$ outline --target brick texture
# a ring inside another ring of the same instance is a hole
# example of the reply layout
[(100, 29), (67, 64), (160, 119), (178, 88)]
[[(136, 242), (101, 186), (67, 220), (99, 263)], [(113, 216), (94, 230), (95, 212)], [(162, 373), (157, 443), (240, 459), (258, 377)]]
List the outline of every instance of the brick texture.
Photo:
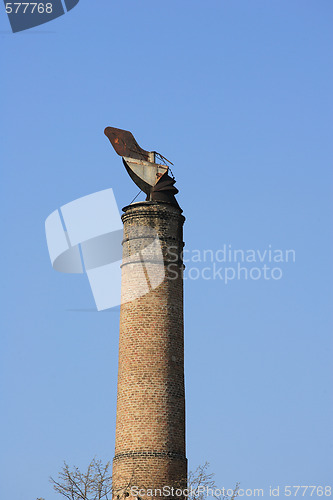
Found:
[(183, 286), (181, 252), (183, 247), (183, 228), (184, 219), (179, 208), (167, 203), (151, 202), (141, 202), (126, 206), (122, 217), (124, 228), (122, 277), (122, 300), (120, 318), (120, 329), (115, 458), (113, 462), (113, 480), (115, 497), (123, 498), (126, 485), (137, 486), (141, 488), (158, 489), (164, 486), (185, 487), (187, 468), (185, 453), (185, 420), (183, 310)]

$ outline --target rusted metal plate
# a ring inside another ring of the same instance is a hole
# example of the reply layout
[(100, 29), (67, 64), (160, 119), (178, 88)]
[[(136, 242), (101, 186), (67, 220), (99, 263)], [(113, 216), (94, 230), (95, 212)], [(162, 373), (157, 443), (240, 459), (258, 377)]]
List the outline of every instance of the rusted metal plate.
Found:
[(127, 157), (149, 161), (151, 156), (149, 152), (141, 148), (136, 141), (132, 133), (128, 131), (112, 127), (107, 127), (104, 132), (110, 141), (117, 154), (124, 157)]

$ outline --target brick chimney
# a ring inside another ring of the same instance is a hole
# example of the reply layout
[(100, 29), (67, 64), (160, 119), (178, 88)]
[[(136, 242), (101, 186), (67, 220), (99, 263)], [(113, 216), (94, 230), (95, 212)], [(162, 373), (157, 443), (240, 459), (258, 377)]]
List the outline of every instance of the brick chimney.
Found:
[[(122, 275), (122, 300), (120, 316), (119, 360), (118, 377), (116, 437), (113, 471), (114, 498), (145, 496), (132, 494), (131, 488), (158, 490), (164, 487), (186, 488), (187, 462), (185, 452), (184, 342), (182, 258), (184, 217), (180, 208), (170, 203), (147, 201), (132, 204), (124, 208), (122, 218), (124, 226)], [(152, 498), (169, 497), (158, 492)]]

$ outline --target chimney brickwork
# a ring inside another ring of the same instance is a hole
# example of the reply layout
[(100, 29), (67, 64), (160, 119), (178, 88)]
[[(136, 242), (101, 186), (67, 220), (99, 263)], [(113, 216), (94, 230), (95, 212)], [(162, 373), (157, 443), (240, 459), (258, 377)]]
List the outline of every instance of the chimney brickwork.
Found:
[[(122, 217), (124, 228), (122, 276), (122, 300), (120, 316), (120, 329), (115, 456), (113, 463), (113, 480), (115, 496), (121, 498), (133, 486), (146, 489), (160, 489), (166, 486), (184, 488), (186, 483), (187, 463), (185, 452), (184, 347), (182, 253), (183, 245), (183, 227), (184, 219), (181, 209), (168, 203), (154, 202), (139, 202), (125, 207)], [(149, 289), (148, 293), (139, 292), (143, 277)]]

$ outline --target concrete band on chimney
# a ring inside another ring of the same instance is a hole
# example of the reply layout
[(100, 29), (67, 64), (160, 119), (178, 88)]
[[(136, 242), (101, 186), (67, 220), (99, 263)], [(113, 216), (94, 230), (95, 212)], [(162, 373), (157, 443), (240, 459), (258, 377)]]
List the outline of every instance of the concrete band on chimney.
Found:
[[(165, 487), (186, 488), (187, 464), (185, 445), (184, 339), (182, 255), (183, 245), (183, 224), (185, 219), (180, 208), (168, 203), (158, 202), (139, 202), (125, 207), (122, 217), (124, 228), (122, 278), (122, 300), (120, 316), (119, 358), (115, 455), (113, 465), (114, 499), (130, 495), (133, 486), (143, 489), (161, 489)], [(144, 274), (153, 285), (149, 284), (149, 292), (127, 302), (128, 296), (140, 281), (146, 268), (150, 271)], [(154, 239), (159, 251), (150, 252), (149, 245)]]

